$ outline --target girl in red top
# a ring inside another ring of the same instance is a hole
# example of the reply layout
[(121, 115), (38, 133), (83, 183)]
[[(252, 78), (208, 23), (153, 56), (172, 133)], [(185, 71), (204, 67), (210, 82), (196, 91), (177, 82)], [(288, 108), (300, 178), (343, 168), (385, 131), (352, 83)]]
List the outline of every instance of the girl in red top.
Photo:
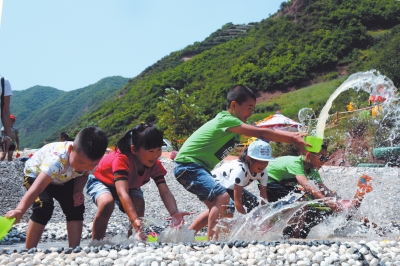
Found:
[[(115, 151), (105, 155), (99, 163), (93, 175), (89, 175), (88, 181), (86, 185), (87, 192), (92, 198), (98, 209), (93, 222), (92, 235), (92, 240), (100, 240), (104, 238), (109, 219), (114, 209), (114, 202), (118, 205), (121, 211), (127, 214), (134, 228), (141, 239), (145, 240), (147, 237), (143, 232), (140, 217), (144, 216), (145, 204), (143, 193), (140, 187), (152, 179), (153, 179), (157, 186), (162, 200), (168, 211), (171, 216), (172, 226), (179, 226), (184, 223), (183, 216), (191, 213), (187, 212), (180, 212), (177, 207), (176, 202), (165, 181), (164, 177), (167, 172), (158, 159), (162, 154), (163, 135), (158, 129), (147, 124), (140, 124), (127, 132), (117, 143)], [(128, 232), (129, 237), (132, 232)]]

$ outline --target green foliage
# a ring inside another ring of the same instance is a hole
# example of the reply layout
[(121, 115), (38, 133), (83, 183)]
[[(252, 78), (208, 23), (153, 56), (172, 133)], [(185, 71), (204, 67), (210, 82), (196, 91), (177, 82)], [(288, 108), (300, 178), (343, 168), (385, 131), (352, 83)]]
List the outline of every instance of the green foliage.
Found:
[(19, 128), (23, 125), (23, 121), (26, 120), (31, 113), (39, 109), (52, 103), (56, 99), (64, 96), (67, 92), (63, 91), (50, 87), (39, 86), (35, 86), (26, 90), (14, 91), (11, 100), (10, 106), (12, 114), (16, 115), (17, 118), (15, 126)]
[(185, 90), (176, 90), (173, 88), (165, 90), (166, 96), (161, 99), (157, 106), (157, 112), (158, 120), (157, 125), (162, 129), (164, 129), (164, 136), (169, 139), (176, 150), (179, 150), (180, 146), (192, 133), (208, 120), (208, 116), (204, 114), (204, 110), (200, 108), (196, 105), (197, 97), (190, 96), (183, 91)]
[(300, 151), (295, 145), (291, 144), (276, 142), (270, 142), (272, 149), (273, 153), (273, 157), (288, 156), (296, 156), (300, 155)]
[(400, 86), (400, 24), (399, 26), (394, 27), (391, 33), (385, 35), (378, 44), (374, 46), (373, 50), (374, 52), (371, 56), (366, 65), (368, 67), (378, 69), (382, 73), (391, 78), (397, 88)]

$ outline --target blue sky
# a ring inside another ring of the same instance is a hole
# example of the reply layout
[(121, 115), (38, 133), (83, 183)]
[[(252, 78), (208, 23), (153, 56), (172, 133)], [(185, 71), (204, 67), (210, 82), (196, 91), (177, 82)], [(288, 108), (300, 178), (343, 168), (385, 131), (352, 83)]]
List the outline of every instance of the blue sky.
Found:
[(146, 68), (172, 52), (182, 49), (197, 41), (201, 41), (228, 22), (239, 24), (261, 21), (277, 11), (284, 0), (165, 0), (74, 0), (65, 1), (45, 0), (36, 1), (26, 0), (0, 0), (3, 4), (0, 31), (0, 74), (10, 80), (13, 90), (23, 90), (36, 85), (48, 86), (67, 91), (81, 88), (94, 83), (105, 77), (117, 75), (130, 78), (134, 77)]

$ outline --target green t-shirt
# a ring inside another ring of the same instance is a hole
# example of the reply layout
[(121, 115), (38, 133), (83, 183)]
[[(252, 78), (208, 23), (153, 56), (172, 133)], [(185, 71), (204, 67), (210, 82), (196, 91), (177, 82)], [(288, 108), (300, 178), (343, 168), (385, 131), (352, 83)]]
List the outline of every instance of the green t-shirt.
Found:
[(316, 181), (318, 183), (322, 182), (321, 176), (318, 171), (314, 168), (311, 169), (310, 173), (305, 173), (304, 168), (303, 160), (303, 156), (283, 156), (279, 157), (274, 161), (269, 162), (267, 169), (269, 178), (268, 179), (268, 183), (274, 182), (278, 182), (286, 186), (291, 186), (293, 187), (299, 184), (296, 178), (296, 175), (302, 175), (307, 177), (307, 179)]
[(229, 128), (240, 126), (243, 122), (238, 118), (223, 110), (222, 112), (218, 113), (216, 117), (206, 123), (193, 133), (185, 142), (179, 151), (175, 160), (177, 162), (187, 163), (192, 162), (200, 164), (210, 171), (222, 160), (229, 154), (240, 141), (240, 135), (226, 130)]

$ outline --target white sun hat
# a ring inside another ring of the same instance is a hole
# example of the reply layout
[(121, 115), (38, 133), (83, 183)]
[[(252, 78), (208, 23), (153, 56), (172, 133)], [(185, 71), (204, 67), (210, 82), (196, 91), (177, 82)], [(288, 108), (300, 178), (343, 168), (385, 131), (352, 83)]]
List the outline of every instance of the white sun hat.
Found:
[(257, 140), (251, 143), (248, 148), (247, 155), (252, 158), (256, 160), (263, 161), (273, 161), (276, 159), (272, 157), (272, 149), (270, 145), (265, 141), (260, 139), (257, 139)]

